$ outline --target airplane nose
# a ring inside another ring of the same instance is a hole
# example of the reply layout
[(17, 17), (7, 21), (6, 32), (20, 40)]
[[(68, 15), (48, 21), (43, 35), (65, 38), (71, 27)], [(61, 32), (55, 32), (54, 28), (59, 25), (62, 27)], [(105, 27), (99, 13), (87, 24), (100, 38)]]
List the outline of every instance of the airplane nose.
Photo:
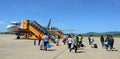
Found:
[(8, 24), (7, 28), (11, 28), (13, 26), (9, 25)]
[(18, 26), (13, 25), (9, 25), (8, 24), (7, 29), (9, 32), (14, 32), (17, 27)]

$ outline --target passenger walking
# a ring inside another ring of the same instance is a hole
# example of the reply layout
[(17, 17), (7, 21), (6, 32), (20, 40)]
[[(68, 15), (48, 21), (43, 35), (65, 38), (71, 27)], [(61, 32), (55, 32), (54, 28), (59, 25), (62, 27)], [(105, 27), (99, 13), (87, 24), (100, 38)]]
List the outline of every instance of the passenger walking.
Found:
[(113, 48), (114, 43), (114, 39), (111, 34), (109, 37), (109, 42), (110, 50), (114, 49)]
[(80, 47), (82, 43), (82, 39), (81, 34), (79, 34), (78, 39), (78, 40)]
[(107, 35), (105, 41), (105, 46), (107, 51), (109, 47), (109, 40), (108, 42), (109, 38), (109, 35)]
[(68, 47), (70, 52), (71, 52), (71, 48), (72, 42), (72, 37), (69, 33), (68, 42), (67, 40), (68, 44)]
[(78, 44), (78, 41), (77, 40), (78, 36), (76, 36), (78, 35), (74, 36), (75, 46), (74, 44), (75, 52), (76, 54), (77, 52), (78, 46), (77, 48)]
[(43, 50), (44, 48), (44, 41), (45, 40), (41, 39), (40, 44), (40, 50)]
[(65, 33), (62, 43), (63, 42), (65, 46), (67, 38), (66, 34)]
[(58, 34), (58, 39), (57, 46), (59, 46), (59, 42), (61, 38), (60, 34), (59, 36)]
[(53, 34), (50, 38), (54, 43), (55, 37), (55, 36)]
[(103, 35), (101, 35), (100, 40), (102, 47), (103, 49), (104, 47), (104, 39)]
[(89, 46), (90, 44), (90, 36), (88, 36)]
[(34, 39), (34, 45), (36, 45), (36, 40), (38, 39)]
[(37, 36), (35, 34), (36, 39), (34, 39), (34, 45), (36, 45)]
[(83, 41), (83, 35), (81, 35), (81, 45)]
[(49, 42), (49, 38), (46, 32), (43, 38), (44, 42), (44, 48), (47, 52), (47, 47), (46, 46)]
[(75, 50), (75, 53), (77, 53), (77, 49), (78, 47), (77, 46), (79, 42), (77, 42), (77, 40), (78, 36), (74, 36), (73, 34), (73, 36), (69, 35), (68, 40), (68, 47), (70, 52), (73, 50)]
[(42, 38), (40, 35), (37, 37), (38, 41), (38, 45), (40, 45), (40, 40), (41, 42)]
[(58, 37), (56, 37), (54, 43), (55, 41), (56, 46), (59, 46), (59, 41)]
[(93, 35), (90, 35), (90, 45), (93, 45), (93, 41), (94, 41)]

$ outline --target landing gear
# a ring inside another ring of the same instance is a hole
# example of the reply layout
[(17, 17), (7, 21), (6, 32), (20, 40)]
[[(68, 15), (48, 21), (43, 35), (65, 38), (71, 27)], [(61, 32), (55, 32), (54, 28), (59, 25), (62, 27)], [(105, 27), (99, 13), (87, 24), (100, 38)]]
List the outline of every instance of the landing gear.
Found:
[(18, 34), (17, 39), (20, 39), (20, 36)]
[(20, 33), (15, 34), (17, 35), (17, 38), (15, 39), (20, 39)]

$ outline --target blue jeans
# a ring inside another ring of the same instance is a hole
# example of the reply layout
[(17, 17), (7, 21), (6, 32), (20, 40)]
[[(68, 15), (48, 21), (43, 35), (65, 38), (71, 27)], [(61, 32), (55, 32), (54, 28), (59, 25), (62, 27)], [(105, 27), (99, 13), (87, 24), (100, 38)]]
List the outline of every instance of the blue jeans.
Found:
[(34, 40), (34, 45), (36, 45), (36, 40)]
[(102, 47), (104, 47), (104, 41), (101, 41)]

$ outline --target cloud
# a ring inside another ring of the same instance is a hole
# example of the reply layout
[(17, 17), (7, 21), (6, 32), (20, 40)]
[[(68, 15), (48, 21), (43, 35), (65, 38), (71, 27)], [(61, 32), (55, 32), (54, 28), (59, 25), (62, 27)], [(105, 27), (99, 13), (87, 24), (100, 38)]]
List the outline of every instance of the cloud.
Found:
[(4, 21), (0, 21), (0, 25), (4, 24), (5, 22)]

